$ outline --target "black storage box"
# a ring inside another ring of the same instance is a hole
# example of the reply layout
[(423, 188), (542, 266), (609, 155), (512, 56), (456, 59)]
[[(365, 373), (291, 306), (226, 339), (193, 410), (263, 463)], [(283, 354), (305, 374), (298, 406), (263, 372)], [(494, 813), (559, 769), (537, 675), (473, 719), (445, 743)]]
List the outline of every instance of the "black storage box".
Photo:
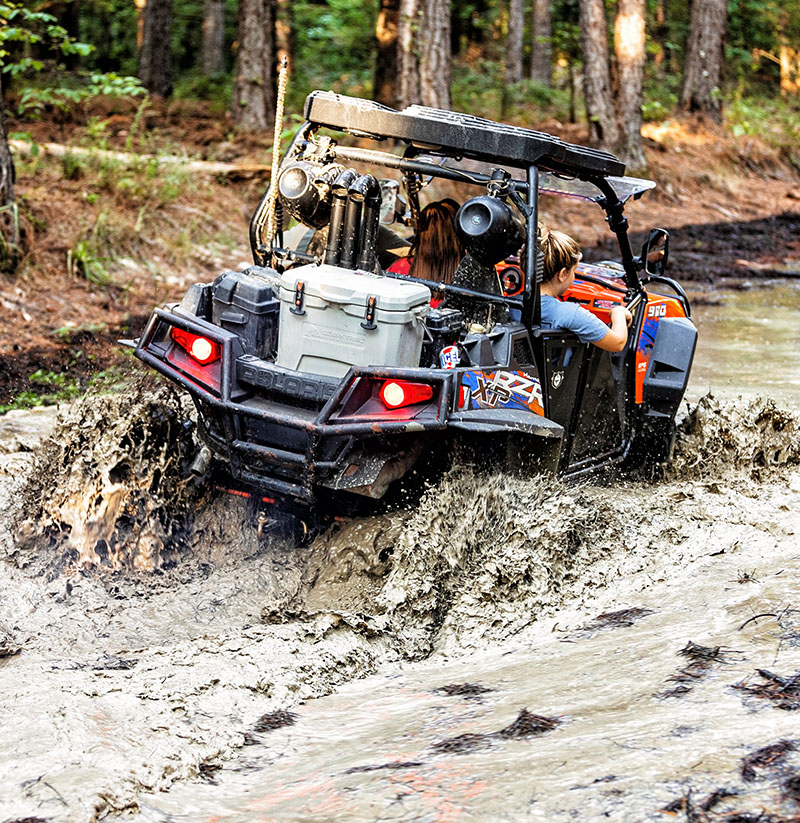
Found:
[(439, 367), (439, 354), (442, 348), (458, 343), (464, 320), (461, 310), (445, 308), (443, 309), (432, 309), (425, 318), (427, 334), (423, 344), (421, 363), (422, 367)]
[[(212, 287), (212, 322), (240, 336), (246, 353), (264, 359), (272, 357), (276, 349), (278, 321), (280, 303), (273, 291), (270, 278), (254, 274), (251, 269), (241, 272), (226, 271), (216, 279)], [(267, 269), (264, 273), (278, 278), (277, 272)]]

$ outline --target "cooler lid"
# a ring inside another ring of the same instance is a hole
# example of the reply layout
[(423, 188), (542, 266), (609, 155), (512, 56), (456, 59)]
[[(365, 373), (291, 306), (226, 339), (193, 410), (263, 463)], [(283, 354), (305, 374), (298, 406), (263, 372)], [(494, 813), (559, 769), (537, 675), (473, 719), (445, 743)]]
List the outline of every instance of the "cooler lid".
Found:
[(293, 301), (297, 281), (303, 281), (305, 297), (316, 297), (333, 304), (347, 304), (365, 306), (369, 296), (377, 296), (377, 308), (386, 311), (405, 311), (431, 301), (431, 290), (425, 285), (390, 277), (369, 274), (326, 264), (320, 265), (308, 264), (284, 272), (281, 278), (281, 300)]

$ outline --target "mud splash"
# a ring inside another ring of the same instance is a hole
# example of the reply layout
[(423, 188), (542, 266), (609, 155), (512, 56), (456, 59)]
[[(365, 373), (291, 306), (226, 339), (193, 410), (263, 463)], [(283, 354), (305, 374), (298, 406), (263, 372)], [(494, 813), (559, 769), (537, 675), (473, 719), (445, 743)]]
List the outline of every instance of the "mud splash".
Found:
[(800, 460), (800, 421), (797, 415), (779, 407), (772, 400), (760, 398), (723, 403), (709, 393), (690, 408), (679, 429), (673, 460), (665, 469), (665, 477), (672, 480), (709, 478), (734, 471), (741, 471), (758, 481), (768, 481), (773, 471), (782, 466), (796, 465)]
[(190, 513), (195, 507), (197, 494), (187, 479), (186, 463), (194, 451), (188, 404), (172, 386), (152, 387), (152, 382), (144, 379), (126, 391), (112, 396), (87, 396), (70, 408), (42, 447), (28, 481), (22, 490), (17, 523), (19, 562), (47, 568), (49, 576), (94, 565), (112, 570), (127, 569), (151, 571), (175, 564), (188, 547), (187, 536)]
[(620, 540), (619, 524), (604, 494), (588, 487), (567, 487), (554, 478), (515, 479), (499, 474), (485, 476), (466, 469), (455, 469), (422, 499), (418, 507), (407, 513), (394, 552), (392, 566), (378, 599), (379, 606), (414, 657), (427, 656), (435, 646), (448, 651), (465, 650), (514, 633), (530, 623), (545, 607), (557, 602), (567, 583), (577, 577), (579, 571), (607, 553)]
[[(664, 560), (684, 568), (700, 559), (735, 552), (755, 518), (765, 521), (759, 541), (786, 540), (789, 526), (772, 522), (753, 490), (755, 480), (767, 498), (794, 500), (780, 483), (800, 460), (797, 417), (764, 400), (730, 405), (706, 397), (689, 414), (679, 434), (675, 461), (659, 482), (618, 479), (605, 485), (565, 484), (552, 478), (520, 479), (455, 467), (412, 508), (339, 524), (303, 550), (261, 539), (247, 526), (244, 502), (230, 497), (196, 497), (182, 479), (190, 449), (182, 401), (165, 388), (85, 401), (50, 435), (25, 486), (26, 531), (17, 541), (13, 565), (0, 563), (0, 628), (16, 652), (0, 666), (0, 689), (21, 719), (9, 724), (0, 751), (0, 782), (13, 786), (13, 815), (56, 814), (80, 822), (122, 807), (136, 808), (139, 792), (210, 771), (264, 731), (264, 718), (289, 717), (304, 700), (333, 692), (342, 684), (407, 660), (456, 658), (492, 647), (569, 608), (589, 611), (570, 634), (570, 642), (593, 642), (612, 627), (646, 624), (655, 610), (635, 600), (617, 604), (610, 595), (622, 580), (670, 576)], [(76, 773), (74, 751), (95, 752), (99, 744), (104, 767)], [(70, 811), (41, 784), (22, 785), (45, 774)], [(43, 712), (57, 683), (59, 717)], [(559, 713), (540, 699), (530, 705), (544, 717)], [(695, 678), (695, 692), (713, 680), (714, 668)], [(658, 680), (662, 690), (676, 667), (672, 660)]]

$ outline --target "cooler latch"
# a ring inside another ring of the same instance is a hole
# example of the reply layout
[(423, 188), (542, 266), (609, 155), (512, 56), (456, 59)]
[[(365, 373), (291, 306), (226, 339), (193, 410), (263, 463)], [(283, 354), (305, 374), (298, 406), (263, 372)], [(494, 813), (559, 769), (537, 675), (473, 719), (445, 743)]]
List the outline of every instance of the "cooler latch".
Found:
[(364, 329), (371, 330), (375, 330), (377, 326), (374, 321), (377, 298), (375, 295), (369, 295), (367, 300), (365, 316), (365, 320), (360, 324)]
[(297, 281), (295, 289), (294, 306), (289, 309), (290, 312), (296, 315), (304, 315), (307, 313), (303, 307), (305, 285), (304, 281)]

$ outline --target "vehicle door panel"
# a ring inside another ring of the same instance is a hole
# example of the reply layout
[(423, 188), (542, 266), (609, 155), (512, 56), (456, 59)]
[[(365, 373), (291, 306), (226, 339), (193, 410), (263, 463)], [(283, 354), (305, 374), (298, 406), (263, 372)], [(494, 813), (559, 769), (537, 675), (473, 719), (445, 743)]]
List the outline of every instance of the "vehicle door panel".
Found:
[(564, 426), (566, 434), (560, 467), (560, 471), (569, 473), (596, 458), (622, 449), (624, 434), (624, 391), (621, 379), (621, 355), (612, 355), (590, 344), (581, 343), (574, 333), (561, 331), (546, 331), (541, 334), (544, 346), (544, 372), (542, 386), (546, 402), (545, 413), (550, 419)]

